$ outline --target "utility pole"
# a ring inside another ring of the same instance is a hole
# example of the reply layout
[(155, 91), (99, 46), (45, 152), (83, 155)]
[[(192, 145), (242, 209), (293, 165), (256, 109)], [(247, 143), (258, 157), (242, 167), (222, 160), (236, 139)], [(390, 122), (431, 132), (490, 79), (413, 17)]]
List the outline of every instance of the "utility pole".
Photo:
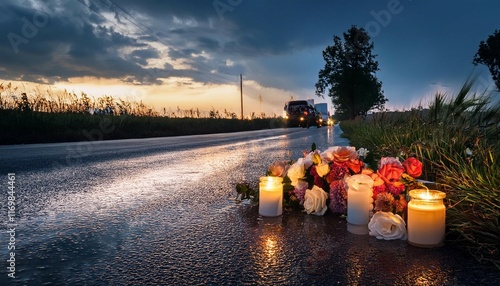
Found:
[(241, 120), (243, 120), (243, 89), (242, 78), (242, 74), (240, 74), (240, 89), (241, 105)]
[(259, 117), (263, 116), (262, 115), (262, 109), (261, 111), (262, 103), (262, 96), (263, 95), (259, 94)]

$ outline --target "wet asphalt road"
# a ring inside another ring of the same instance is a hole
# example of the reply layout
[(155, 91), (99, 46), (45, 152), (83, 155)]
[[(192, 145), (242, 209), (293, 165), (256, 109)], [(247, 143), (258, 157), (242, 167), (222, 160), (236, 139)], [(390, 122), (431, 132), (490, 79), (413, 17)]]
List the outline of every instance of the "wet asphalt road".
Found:
[[(300, 212), (286, 212), (278, 219), (261, 219), (255, 206), (234, 204), (235, 184), (244, 181), (256, 183), (269, 164), (277, 160), (296, 158), (315, 141), (321, 151), (332, 145), (348, 145), (347, 141), (339, 137), (338, 126), (318, 129), (282, 129), (226, 134), (149, 139), (32, 145), (0, 146), (1, 171), (2, 231), (0, 238), (0, 285), (496, 285), (500, 278), (499, 271), (479, 265), (467, 255), (449, 245), (435, 249), (423, 249), (410, 246), (404, 241), (381, 241), (367, 235), (356, 235), (348, 231), (345, 219), (328, 214), (322, 217), (311, 216)], [(8, 249), (12, 225), (7, 224), (9, 217), (7, 211), (8, 173), (15, 173), (15, 250)], [(9, 254), (15, 252), (15, 278), (8, 278)]]

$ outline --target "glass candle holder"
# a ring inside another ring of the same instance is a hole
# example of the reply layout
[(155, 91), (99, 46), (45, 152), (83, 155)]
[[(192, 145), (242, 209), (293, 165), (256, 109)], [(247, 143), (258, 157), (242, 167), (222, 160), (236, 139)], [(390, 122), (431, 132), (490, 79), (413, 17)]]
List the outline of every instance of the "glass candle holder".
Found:
[(443, 200), (447, 195), (443, 192), (434, 190), (420, 189), (416, 189), (409, 192), (411, 198), (408, 207), (407, 225), (408, 231), (408, 243), (415, 246), (429, 248), (442, 246), (443, 244), (445, 233), (445, 225), (446, 209)]
[(282, 215), (283, 187), (282, 182), (284, 178), (271, 176), (260, 177), (259, 188), (259, 215), (267, 217), (274, 217)]

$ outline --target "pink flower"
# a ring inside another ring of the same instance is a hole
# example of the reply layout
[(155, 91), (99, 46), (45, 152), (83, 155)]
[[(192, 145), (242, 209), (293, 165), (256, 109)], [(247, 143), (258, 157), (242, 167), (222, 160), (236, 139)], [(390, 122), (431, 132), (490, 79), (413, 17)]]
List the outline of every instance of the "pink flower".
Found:
[(347, 191), (345, 187), (345, 184), (343, 180), (336, 180), (338, 181), (333, 181), (330, 185), (330, 202), (329, 206), (330, 210), (334, 213), (341, 214), (345, 214), (347, 211)]
[(293, 191), (298, 200), (301, 201), (304, 199), (305, 193), (308, 187), (308, 183), (304, 181), (299, 180), (296, 186), (295, 187), (294, 191)]
[(288, 162), (283, 161), (279, 161), (270, 165), (268, 172), (270, 176), (273, 176), (284, 177), (289, 166)]
[(320, 154), (323, 161), (330, 163), (331, 162), (338, 162), (340, 163), (345, 162), (350, 159), (357, 159), (358, 157), (355, 147), (343, 146), (335, 146), (329, 148)]

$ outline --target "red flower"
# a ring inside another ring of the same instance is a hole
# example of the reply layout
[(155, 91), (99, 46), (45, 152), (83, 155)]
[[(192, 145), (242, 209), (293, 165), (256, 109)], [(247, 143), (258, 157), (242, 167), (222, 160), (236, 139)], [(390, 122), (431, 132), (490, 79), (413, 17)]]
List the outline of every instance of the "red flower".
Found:
[(408, 157), (403, 163), (403, 165), (406, 171), (406, 173), (414, 178), (415, 178), (419, 177), (422, 173), (423, 164), (417, 159), (414, 157)]
[(405, 188), (405, 186), (403, 183), (399, 182), (395, 182), (391, 184), (386, 184), (387, 188), (387, 191), (396, 196), (399, 195), (404, 192)]
[(316, 170), (316, 166), (314, 165), (313, 165), (310, 170), (310, 172), (309, 172), (311, 176), (315, 177), (319, 175), (318, 174)]
[(314, 179), (313, 184), (321, 188), (323, 188), (324, 187), (323, 182), (324, 182), (322, 178), (318, 176), (314, 176)]
[(386, 185), (385, 184), (381, 184), (383, 185), (375, 186), (373, 188), (373, 200), (376, 200), (378, 194), (385, 192), (387, 192), (386, 187)]
[(392, 183), (400, 180), (402, 175), (405, 170), (403, 166), (396, 158), (388, 157), (384, 157), (380, 160), (379, 165), (379, 167), (377, 171), (377, 174), (384, 180), (386, 184), (390, 184)]
[(362, 167), (364, 167), (364, 163), (361, 160), (357, 159), (351, 159), (346, 162), (347, 167), (351, 170), (356, 174), (359, 174), (361, 171)]
[(342, 179), (345, 175), (349, 173), (349, 171), (348, 167), (344, 164), (332, 163), (330, 172), (326, 175), (326, 181), (329, 183)]

